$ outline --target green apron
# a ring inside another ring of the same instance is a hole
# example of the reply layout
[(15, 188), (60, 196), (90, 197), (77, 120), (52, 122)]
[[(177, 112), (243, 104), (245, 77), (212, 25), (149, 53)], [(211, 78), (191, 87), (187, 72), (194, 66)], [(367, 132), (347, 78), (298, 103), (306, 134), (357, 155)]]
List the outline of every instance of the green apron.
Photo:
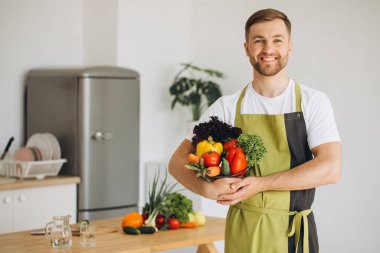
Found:
[[(306, 190), (288, 191), (268, 191), (259, 193), (229, 208), (227, 219), (225, 235), (225, 252), (232, 253), (318, 253), (319, 248), (316, 227), (313, 214), (310, 208), (314, 200), (315, 188)], [(260, 135), (267, 150), (262, 161), (253, 169), (249, 171), (249, 176), (265, 176), (291, 169), (312, 159), (312, 154), (308, 146), (306, 128), (301, 107), (301, 94), (299, 86), (296, 82), (296, 112), (272, 115), (264, 114), (241, 114), (240, 109), (247, 87), (242, 92), (238, 100), (236, 108), (235, 126), (240, 127), (244, 133)]]

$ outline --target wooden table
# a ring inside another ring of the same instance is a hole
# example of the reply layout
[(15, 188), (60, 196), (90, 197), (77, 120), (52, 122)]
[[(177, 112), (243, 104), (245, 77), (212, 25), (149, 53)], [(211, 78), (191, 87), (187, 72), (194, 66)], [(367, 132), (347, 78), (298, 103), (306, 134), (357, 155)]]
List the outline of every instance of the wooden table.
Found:
[(95, 247), (81, 247), (79, 243), (81, 239), (77, 236), (73, 236), (73, 243), (70, 248), (62, 249), (54, 249), (50, 246), (50, 242), (45, 236), (37, 235), (30, 235), (29, 231), (20, 232), (5, 234), (0, 234), (0, 253), (72, 253), (76, 252), (97, 253), (141, 253), (156, 252), (178, 248), (198, 245), (198, 253), (216, 253), (217, 251), (213, 242), (224, 239), (225, 218), (217, 218), (207, 217), (206, 225), (201, 227), (162, 231), (149, 235), (144, 234), (140, 235), (130, 235), (124, 234), (120, 227), (121, 218), (92, 221), (97, 224), (98, 230)]

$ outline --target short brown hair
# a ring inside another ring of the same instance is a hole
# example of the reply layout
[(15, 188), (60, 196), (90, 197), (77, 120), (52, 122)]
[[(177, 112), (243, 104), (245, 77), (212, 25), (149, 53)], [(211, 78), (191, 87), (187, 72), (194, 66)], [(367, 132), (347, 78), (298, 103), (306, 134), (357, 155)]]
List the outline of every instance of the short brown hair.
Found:
[(290, 35), (291, 31), (291, 25), (290, 21), (287, 16), (283, 13), (277, 10), (273, 9), (264, 9), (257, 11), (250, 16), (247, 21), (245, 27), (245, 35), (246, 41), (248, 41), (248, 37), (249, 31), (251, 26), (256, 23), (272, 21), (276, 19), (280, 19), (283, 20), (286, 26), (289, 33)]

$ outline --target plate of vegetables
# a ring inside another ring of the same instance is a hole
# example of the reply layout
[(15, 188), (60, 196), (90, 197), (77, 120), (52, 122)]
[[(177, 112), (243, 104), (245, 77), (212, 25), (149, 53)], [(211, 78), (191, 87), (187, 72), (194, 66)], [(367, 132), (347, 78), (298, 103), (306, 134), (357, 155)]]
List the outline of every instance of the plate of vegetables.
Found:
[(193, 132), (192, 145), (194, 149), (193, 153), (189, 154), (187, 158), (189, 163), (186, 166), (186, 168), (195, 172), (195, 176), (201, 177), (207, 181), (212, 182), (217, 179), (228, 177), (243, 177), (250, 169), (255, 167), (262, 159), (266, 151), (264, 144), (260, 136), (256, 135), (242, 133), (241, 129), (230, 125), (221, 121), (214, 115), (208, 122), (200, 123), (194, 127)]

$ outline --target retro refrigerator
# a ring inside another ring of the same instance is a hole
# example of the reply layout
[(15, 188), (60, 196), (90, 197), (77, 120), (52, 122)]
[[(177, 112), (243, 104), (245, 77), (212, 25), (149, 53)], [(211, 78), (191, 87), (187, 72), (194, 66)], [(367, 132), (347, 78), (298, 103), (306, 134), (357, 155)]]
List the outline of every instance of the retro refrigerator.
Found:
[(63, 158), (69, 159), (60, 171), (60, 175), (70, 175), (79, 176), (81, 180), (77, 193), (77, 220), (86, 219), (98, 219), (121, 216), (130, 211), (136, 211), (138, 207), (139, 171), (139, 76), (137, 72), (129, 69), (114, 67), (94, 67), (81, 69), (36, 69), (29, 72), (26, 78), (26, 131), (25, 135), (26, 139), (36, 132), (49, 132), (55, 135), (60, 143)]

